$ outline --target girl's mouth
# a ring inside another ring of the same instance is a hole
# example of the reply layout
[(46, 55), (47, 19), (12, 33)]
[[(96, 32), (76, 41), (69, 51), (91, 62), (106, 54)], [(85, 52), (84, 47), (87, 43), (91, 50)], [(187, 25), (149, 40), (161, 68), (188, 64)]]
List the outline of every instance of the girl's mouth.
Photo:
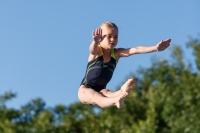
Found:
[(114, 43), (110, 43), (111, 46), (115, 46), (115, 44)]

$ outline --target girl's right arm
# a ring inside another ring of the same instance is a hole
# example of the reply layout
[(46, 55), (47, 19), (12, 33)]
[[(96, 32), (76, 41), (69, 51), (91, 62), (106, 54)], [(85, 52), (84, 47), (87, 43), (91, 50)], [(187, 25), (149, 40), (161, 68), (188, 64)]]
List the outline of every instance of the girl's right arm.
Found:
[(98, 47), (99, 44), (102, 39), (102, 30), (99, 28), (96, 29), (96, 30), (92, 32), (92, 36), (93, 40), (91, 44), (90, 45), (89, 49), (90, 53), (91, 54), (95, 56), (100, 54), (100, 49)]
[(92, 43), (91, 43), (89, 48), (90, 54), (95, 55), (99, 55), (100, 49), (99, 51), (98, 44), (98, 43), (93, 40)]

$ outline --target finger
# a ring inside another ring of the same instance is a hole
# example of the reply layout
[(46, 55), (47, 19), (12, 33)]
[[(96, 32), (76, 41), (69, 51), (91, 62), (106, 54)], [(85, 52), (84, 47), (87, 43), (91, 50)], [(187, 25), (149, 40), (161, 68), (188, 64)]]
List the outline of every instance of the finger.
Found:
[(167, 39), (163, 42), (170, 43), (171, 41), (171, 39)]
[(93, 29), (92, 34), (92, 36), (95, 36), (95, 31)]
[(103, 29), (99, 28), (100, 32), (100, 35), (102, 35), (102, 30)]
[(163, 44), (163, 40), (162, 39), (159, 43), (159, 44)]
[(168, 43), (167, 45), (166, 43), (166, 48), (170, 46), (170, 43)]
[(96, 36), (97, 35), (101, 34), (100, 33), (100, 28), (97, 28)]
[(107, 36), (105, 35), (103, 36), (102, 36), (100, 41), (104, 41), (102, 40)]
[(95, 35), (98, 35), (98, 27), (95, 32)]

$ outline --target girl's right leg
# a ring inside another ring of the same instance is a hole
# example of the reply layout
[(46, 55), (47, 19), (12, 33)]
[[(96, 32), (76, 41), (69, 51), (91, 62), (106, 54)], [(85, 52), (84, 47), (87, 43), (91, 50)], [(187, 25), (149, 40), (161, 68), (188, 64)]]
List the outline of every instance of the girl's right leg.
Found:
[(104, 108), (111, 106), (117, 106), (117, 108), (122, 108), (124, 105), (124, 99), (128, 94), (129, 93), (125, 92), (118, 96), (114, 97), (107, 97), (100, 93), (90, 88), (87, 88), (83, 85), (81, 85), (78, 92), (78, 96), (81, 102), (85, 104), (96, 104), (101, 107)]

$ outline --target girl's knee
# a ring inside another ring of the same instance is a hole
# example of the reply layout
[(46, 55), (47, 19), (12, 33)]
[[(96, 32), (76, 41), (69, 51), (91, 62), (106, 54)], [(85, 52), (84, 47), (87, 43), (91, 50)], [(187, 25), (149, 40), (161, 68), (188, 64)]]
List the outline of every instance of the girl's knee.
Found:
[(84, 90), (80, 87), (78, 91), (78, 96), (79, 100), (83, 103), (85, 103), (84, 100)]

